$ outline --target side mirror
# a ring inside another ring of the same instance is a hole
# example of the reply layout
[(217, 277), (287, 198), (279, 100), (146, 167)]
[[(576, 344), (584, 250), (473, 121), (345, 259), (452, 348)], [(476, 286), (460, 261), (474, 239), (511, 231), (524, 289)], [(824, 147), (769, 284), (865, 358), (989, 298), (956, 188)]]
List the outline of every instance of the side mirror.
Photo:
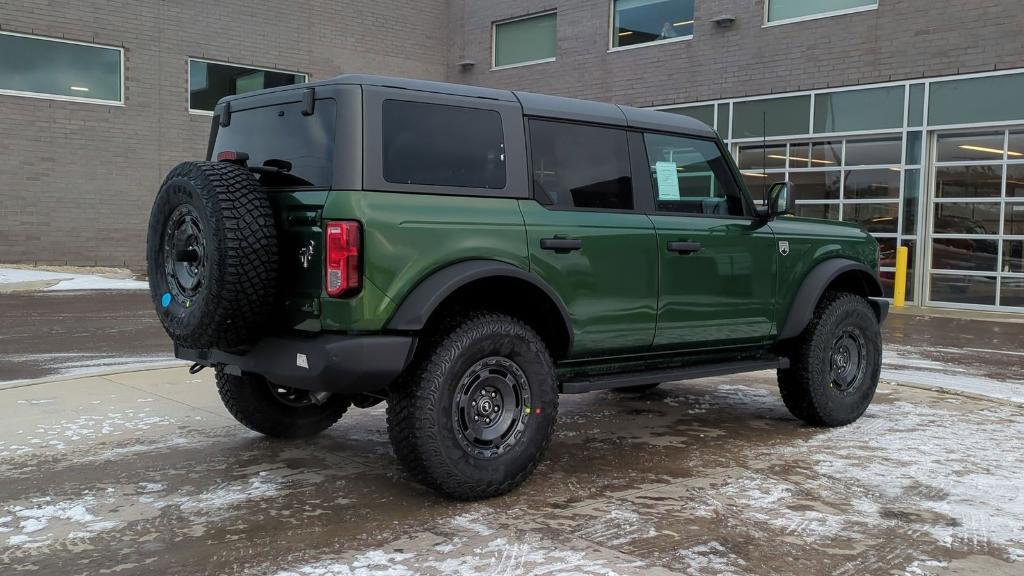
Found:
[(795, 213), (795, 199), (793, 195), (794, 186), (792, 182), (786, 181), (773, 183), (769, 190), (769, 197), (767, 211), (769, 219), (772, 219), (782, 215)]

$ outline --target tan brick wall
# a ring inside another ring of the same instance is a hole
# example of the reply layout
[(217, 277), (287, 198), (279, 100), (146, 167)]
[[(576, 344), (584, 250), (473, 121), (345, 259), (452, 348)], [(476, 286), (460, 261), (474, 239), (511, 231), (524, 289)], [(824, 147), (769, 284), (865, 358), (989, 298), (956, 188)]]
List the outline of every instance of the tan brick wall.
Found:
[[(659, 105), (954, 74), (1024, 67), (1024, 14), (1020, 0), (962, 0), (954, 3), (931, 0), (880, 0), (877, 10), (763, 28), (764, 0), (696, 0), (694, 39), (615, 52), (608, 52), (610, 2), (606, 0), (450, 0), (451, 12), (464, 18), (464, 36), (455, 40), (448, 77), (451, 81), (574, 96), (640, 106)], [(491, 24), (497, 20), (558, 8), (558, 61), (490, 72)], [(732, 28), (717, 28), (710, 20), (725, 13), (737, 17)], [(469, 73), (457, 72), (454, 64), (465, 57), (478, 63)]]
[(0, 0), (0, 30), (122, 46), (125, 51), (125, 107), (120, 107), (0, 95), (0, 262), (43, 260), (140, 264), (144, 259), (145, 232), (151, 203), (163, 175), (180, 160), (203, 157), (211, 118), (187, 112), (187, 57), (195, 57), (304, 72), (316, 80), (346, 72), (365, 72), (443, 80), (447, 63), (447, 8), (445, 0), (403, 2), (368, 0), (293, 0), (288, 2), (167, 0)]

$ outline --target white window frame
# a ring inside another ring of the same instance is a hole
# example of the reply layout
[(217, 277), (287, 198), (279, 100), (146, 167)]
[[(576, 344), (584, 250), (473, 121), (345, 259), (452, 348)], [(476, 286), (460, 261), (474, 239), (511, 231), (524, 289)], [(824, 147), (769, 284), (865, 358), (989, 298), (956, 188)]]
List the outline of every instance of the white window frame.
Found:
[[(490, 70), (501, 70), (557, 61), (557, 55), (558, 36), (557, 31), (557, 9), (543, 11), (505, 19), (492, 22), (491, 29), (491, 63)], [(556, 28), (555, 32), (556, 56), (534, 60), (498, 66), (496, 63), (496, 34), (498, 26), (509, 23), (524, 20), (545, 16), (553, 14), (556, 16)]]
[[(694, 34), (673, 38), (658, 40), (625, 46), (614, 46), (615, 24), (615, 0), (609, 0), (608, 41), (608, 53), (661, 45), (691, 40), (694, 38)], [(694, 20), (691, 22), (696, 30), (696, 19), (694, 15)]]
[(203, 116), (214, 116), (214, 111), (199, 110), (191, 108), (191, 75), (190, 71), (192, 62), (199, 62), (237, 67), (249, 69), (255, 71), (262, 71), (298, 75), (302, 75), (305, 79), (302, 83), (309, 82), (311, 78), (309, 74), (299, 71), (294, 71), (256, 66), (196, 57), (186, 57), (186, 79), (187, 84), (186, 99), (186, 106), (189, 114)]
[(45, 93), (0, 89), (0, 95), (5, 95), (41, 99), (85, 103), (112, 106), (125, 106), (125, 65), (124, 48), (116, 46), (37, 35), (6, 31), (0, 31), (0, 35), (5, 35), (36, 39), (47, 41), (117, 50), (119, 57), (120, 68), (119, 75), (119, 100), (110, 100), (49, 94)]
[(832, 17), (869, 11), (877, 10), (879, 5), (879, 0), (875, 0), (874, 4), (860, 7), (824, 12), (811, 15), (769, 22), (769, 5), (772, 0), (764, 0), (764, 17), (762, 27), (771, 27)]

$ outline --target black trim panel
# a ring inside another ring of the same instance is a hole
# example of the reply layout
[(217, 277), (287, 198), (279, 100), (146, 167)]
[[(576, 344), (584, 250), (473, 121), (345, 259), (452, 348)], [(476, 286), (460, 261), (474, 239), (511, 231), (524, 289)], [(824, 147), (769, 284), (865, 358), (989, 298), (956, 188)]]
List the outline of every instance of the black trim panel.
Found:
[(687, 367), (616, 374), (567, 381), (560, 385), (561, 393), (572, 394), (625, 387), (660, 383), (773, 369), (783, 369), (789, 367), (789, 360), (784, 357), (775, 359), (740, 361), (700, 365)]
[(387, 329), (397, 331), (416, 331), (422, 329), (436, 308), (451, 294), (459, 288), (475, 280), (492, 277), (507, 277), (526, 281), (543, 291), (557, 307), (561, 315), (568, 339), (568, 351), (572, 350), (573, 331), (569, 313), (561, 299), (553, 289), (537, 276), (507, 263), (489, 260), (468, 260), (454, 264), (435, 272), (420, 283), (406, 296), (388, 323)]
[(816, 306), (826, 287), (836, 278), (845, 272), (854, 271), (862, 273), (862, 277), (870, 278), (871, 282), (866, 282), (872, 306), (882, 323), (888, 307), (883, 311), (875, 298), (882, 296), (882, 286), (876, 275), (866, 265), (844, 258), (832, 258), (818, 264), (808, 273), (794, 298), (784, 325), (778, 336), (779, 341), (799, 335), (811, 320)]

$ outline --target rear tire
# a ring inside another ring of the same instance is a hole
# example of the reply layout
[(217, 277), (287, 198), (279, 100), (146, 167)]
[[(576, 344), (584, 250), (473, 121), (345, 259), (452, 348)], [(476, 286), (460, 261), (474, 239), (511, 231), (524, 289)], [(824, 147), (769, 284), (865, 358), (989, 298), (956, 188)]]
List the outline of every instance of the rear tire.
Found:
[(865, 412), (873, 397), (879, 380), (881, 361), (881, 338), (878, 320), (870, 305), (864, 297), (848, 293), (827, 293), (818, 304), (811, 321), (793, 345), (790, 356), (790, 368), (778, 371), (779, 389), (785, 404), (793, 415), (811, 425), (831, 427), (843, 426), (854, 422)]
[(387, 409), (389, 435), (397, 459), (417, 481), (449, 497), (460, 500), (477, 500), (504, 494), (521, 484), (534, 471), (551, 439), (558, 409), (558, 393), (553, 361), (543, 340), (524, 322), (502, 314), (476, 313), (461, 317), (423, 346), (421, 353), (392, 390)]
[(237, 421), (252, 430), (268, 436), (280, 438), (303, 438), (315, 435), (329, 428), (339, 420), (349, 407), (349, 401), (341, 396), (331, 395), (321, 403), (316, 403), (308, 391), (274, 385), (261, 376), (253, 374), (231, 375), (217, 367), (216, 374), (216, 386), (226, 408)]

